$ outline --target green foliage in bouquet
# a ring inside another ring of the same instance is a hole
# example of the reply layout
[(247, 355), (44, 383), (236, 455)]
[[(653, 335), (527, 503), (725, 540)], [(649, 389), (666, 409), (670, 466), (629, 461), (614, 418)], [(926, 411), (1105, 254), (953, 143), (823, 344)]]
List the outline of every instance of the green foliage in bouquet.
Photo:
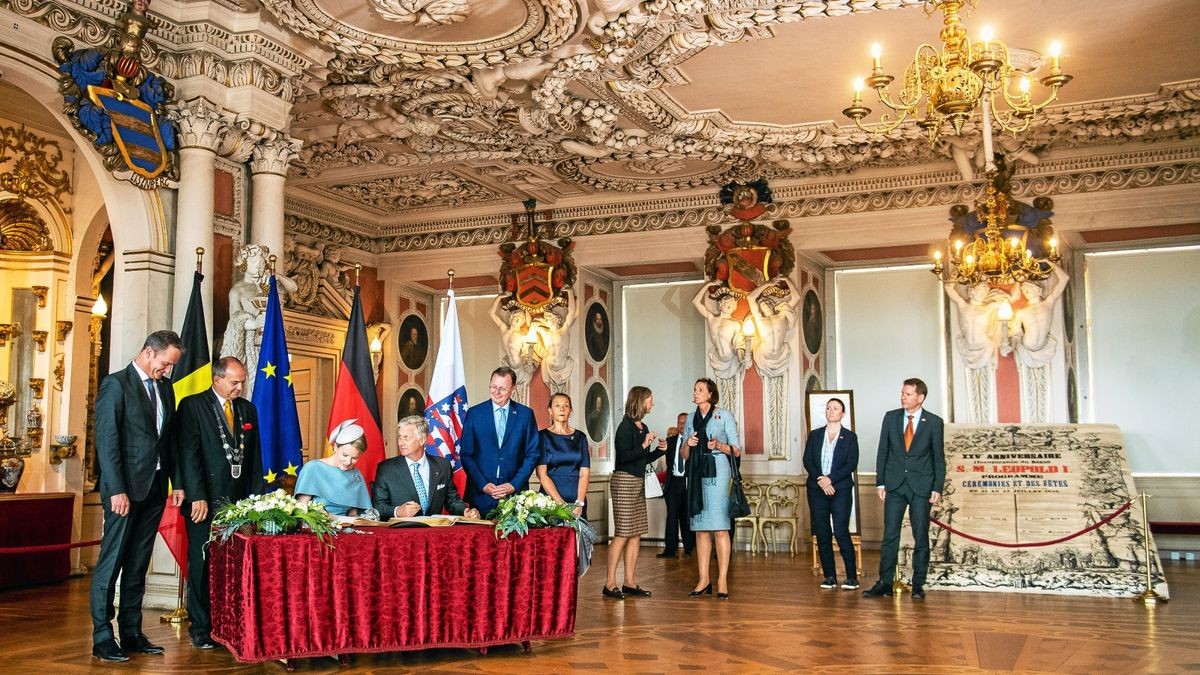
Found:
[(316, 535), (322, 541), (337, 535), (338, 527), (333, 517), (325, 509), (323, 504), (311, 502), (299, 502), (284, 490), (280, 489), (265, 495), (254, 495), (233, 503), (225, 502), (218, 507), (213, 518), (210, 541), (226, 541), (241, 529), (246, 528), (261, 534), (281, 534), (295, 532), (302, 526)]
[(504, 538), (514, 533), (523, 537), (532, 528), (568, 525), (578, 530), (581, 519), (574, 514), (574, 506), (570, 504), (558, 504), (548, 495), (526, 490), (503, 499), (499, 503), (488, 515), (488, 519), (495, 521), (494, 529), (498, 538)]

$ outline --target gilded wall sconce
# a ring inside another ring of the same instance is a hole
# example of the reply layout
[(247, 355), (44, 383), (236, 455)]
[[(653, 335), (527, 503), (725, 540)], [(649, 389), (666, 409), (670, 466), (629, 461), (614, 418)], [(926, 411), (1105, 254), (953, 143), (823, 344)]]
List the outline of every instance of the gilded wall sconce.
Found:
[(31, 289), (36, 299), (38, 308), (45, 308), (47, 304), (47, 299), (49, 287), (45, 286), (32, 286)]
[(5, 346), (7, 342), (13, 335), (13, 324), (0, 324), (0, 347)]
[(38, 352), (45, 352), (48, 336), (48, 331), (42, 331), (32, 331), (32, 337), (37, 347)]
[(56, 340), (61, 343), (65, 341), (67, 336), (71, 331), (73, 327), (73, 322), (69, 321), (56, 321)]
[[(33, 394), (33, 398), (40, 401), (43, 397), (45, 382), (45, 378), (29, 378), (28, 384)], [(39, 422), (40, 420), (40, 412), (39, 414)]]
[(27, 456), (40, 449), (43, 438), (43, 429), (39, 427), (30, 427), (26, 429), (26, 443), (22, 449), (22, 454)]

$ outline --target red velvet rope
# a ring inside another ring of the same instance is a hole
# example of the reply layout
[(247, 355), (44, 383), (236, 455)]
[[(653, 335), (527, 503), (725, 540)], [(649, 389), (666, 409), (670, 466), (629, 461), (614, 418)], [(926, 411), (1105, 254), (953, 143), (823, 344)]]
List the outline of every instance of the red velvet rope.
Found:
[(13, 555), (26, 554), (61, 551), (76, 548), (94, 546), (100, 544), (102, 540), (93, 540), (70, 543), (34, 546), (14, 547), (0, 547), (0, 555)]
[(993, 541), (961, 532), (931, 517), (931, 522), (953, 534), (969, 540), (993, 546), (1011, 548), (1024, 548), (1048, 546), (1065, 542), (1083, 535), (1097, 529), (1102, 526), (1107, 524), (1131, 507), (1134, 502), (1128, 501), (1115, 512), (1096, 523), (1075, 533), (1053, 540), (1031, 543), (1006, 543)]

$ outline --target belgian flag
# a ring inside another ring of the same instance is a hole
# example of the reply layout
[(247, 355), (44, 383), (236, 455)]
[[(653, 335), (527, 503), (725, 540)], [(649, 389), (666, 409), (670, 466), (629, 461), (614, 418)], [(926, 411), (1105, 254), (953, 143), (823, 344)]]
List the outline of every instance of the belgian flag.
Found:
[[(196, 270), (193, 280), (193, 285), (180, 335), (183, 351), (179, 362), (175, 364), (171, 377), (177, 407), (185, 397), (208, 390), (212, 385), (212, 367), (205, 323), (201, 287), (205, 275)], [(168, 494), (167, 503), (158, 529), (180, 568), (182, 575), (187, 576), (187, 534), (183, 516), (179, 508), (171, 504), (171, 498)]]

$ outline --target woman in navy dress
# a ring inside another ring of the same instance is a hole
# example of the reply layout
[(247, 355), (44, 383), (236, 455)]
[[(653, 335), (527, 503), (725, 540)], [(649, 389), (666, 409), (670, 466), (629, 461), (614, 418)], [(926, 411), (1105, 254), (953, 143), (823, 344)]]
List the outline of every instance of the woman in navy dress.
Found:
[(569, 424), (572, 407), (570, 396), (557, 392), (550, 399), (549, 410), (551, 421), (550, 426), (540, 431), (540, 456), (536, 470), (542, 490), (560, 504), (573, 503), (576, 515), (586, 518), (586, 496), (590, 475), (590, 457), (587, 438), (581, 430), (573, 429)]

